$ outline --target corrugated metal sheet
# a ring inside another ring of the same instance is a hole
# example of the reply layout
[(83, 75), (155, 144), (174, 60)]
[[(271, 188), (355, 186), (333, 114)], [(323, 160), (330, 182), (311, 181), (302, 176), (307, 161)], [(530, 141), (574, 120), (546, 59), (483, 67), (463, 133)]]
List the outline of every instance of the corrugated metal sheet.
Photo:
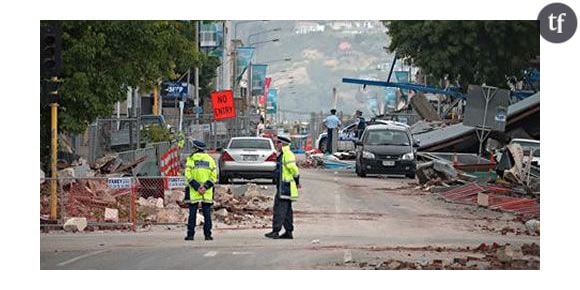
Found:
[[(414, 138), (420, 142), (420, 149), (424, 149), (432, 146), (438, 144), (455, 139), (468, 134), (474, 134), (475, 130), (473, 127), (466, 126), (461, 123), (414, 135)], [(513, 104), (508, 107), (508, 121), (509, 123), (509, 118), (535, 106), (539, 105), (540, 101), (540, 92), (531, 96), (517, 103)]]

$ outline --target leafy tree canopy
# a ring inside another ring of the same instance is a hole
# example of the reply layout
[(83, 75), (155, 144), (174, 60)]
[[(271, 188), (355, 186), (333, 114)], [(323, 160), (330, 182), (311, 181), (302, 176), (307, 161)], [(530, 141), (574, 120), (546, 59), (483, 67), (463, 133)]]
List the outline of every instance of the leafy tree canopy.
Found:
[[(62, 82), (58, 89), (61, 99), (59, 103), (59, 132), (68, 132), (79, 133), (84, 131), (88, 125), (98, 117), (111, 116), (115, 102), (125, 100), (128, 87), (139, 87), (144, 90), (150, 89), (161, 80), (175, 80), (189, 68), (199, 66), (203, 68), (205, 63), (210, 64), (214, 69), (220, 63), (197, 51), (195, 43), (195, 21), (59, 21), (62, 34), (62, 61), (63, 72), (60, 76)], [(41, 159), (47, 158), (50, 138), (50, 112), (46, 99), (41, 98), (40, 112), (41, 142)], [(211, 82), (207, 81), (203, 77), (199, 77), (206, 86)]]
[(412, 64), (421, 68), (435, 79), (441, 79), (447, 76), (449, 80), (459, 82), (464, 92), (467, 88), (467, 83), (480, 84), (485, 83), (492, 86), (507, 88), (506, 77), (511, 76), (521, 77), (523, 70), (529, 67), (529, 62), (541, 53), (539, 43), (540, 39), (538, 21), (384, 21), (391, 39), (389, 49), (396, 52), (399, 58), (403, 58), (408, 64)]
[(61, 97), (59, 113), (59, 129), (74, 132), (82, 132), (91, 121), (100, 116), (107, 116), (111, 114), (113, 103), (125, 99), (128, 86), (150, 89), (159, 81), (165, 79), (174, 79), (189, 67), (200, 64), (201, 57), (195, 49), (193, 34), (189, 33), (191, 24), (177, 21), (61, 21), (63, 44), (62, 56), (63, 64), (62, 84), (59, 90)]

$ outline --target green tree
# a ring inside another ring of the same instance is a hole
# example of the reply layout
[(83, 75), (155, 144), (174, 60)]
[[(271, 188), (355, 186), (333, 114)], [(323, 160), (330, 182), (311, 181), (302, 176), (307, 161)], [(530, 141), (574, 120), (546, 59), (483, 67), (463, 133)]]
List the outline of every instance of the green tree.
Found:
[[(115, 102), (124, 100), (129, 87), (139, 87), (146, 90), (151, 88), (161, 80), (174, 79), (189, 68), (202, 63), (204, 59), (196, 48), (191, 22), (181, 21), (61, 21), (63, 72), (61, 76), (62, 82), (59, 91), (61, 98), (59, 110), (59, 132), (70, 132), (79, 133), (84, 131), (90, 123), (98, 117), (110, 116)], [(47, 161), (50, 143), (50, 111), (45, 99), (41, 99), (40, 115), (41, 139), (41, 161)]]
[(217, 69), (221, 64), (220, 59), (214, 56), (204, 55), (203, 61), (203, 65), (200, 70), (199, 87), (200, 85), (200, 96), (204, 101), (210, 102), (210, 93), (215, 90), (216, 87), (214, 82), (213, 82), (217, 75)]
[(431, 80), (439, 80), (447, 76), (449, 80), (459, 82), (463, 91), (467, 90), (467, 84), (483, 84), (506, 88), (506, 76), (515, 76), (520, 78), (524, 70), (530, 66), (530, 61), (540, 55), (539, 36), (539, 25), (537, 21), (384, 21), (391, 39), (389, 49), (396, 52), (399, 58), (405, 59), (406, 63), (420, 67), (426, 73), (431, 76)]

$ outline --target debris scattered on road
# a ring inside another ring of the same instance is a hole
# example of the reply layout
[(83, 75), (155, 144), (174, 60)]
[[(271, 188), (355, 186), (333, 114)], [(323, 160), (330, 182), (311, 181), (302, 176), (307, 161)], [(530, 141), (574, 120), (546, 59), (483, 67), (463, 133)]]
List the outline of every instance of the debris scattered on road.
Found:
[[(488, 185), (484, 185), (482, 186), (474, 182), (437, 193), (447, 201), (474, 205), (483, 204), (490, 209), (495, 210), (499, 210), (511, 212), (527, 217), (534, 218), (538, 218), (540, 214), (540, 205), (538, 199), (525, 198), (509, 196), (502, 192), (510, 193), (509, 189), (503, 190), (494, 186)], [(480, 195), (485, 192), (486, 198), (484, 198)]]
[(87, 222), (86, 218), (73, 217), (73, 218), (68, 219), (65, 223), (63, 227), (64, 230), (68, 232), (79, 232), (84, 231), (84, 230), (87, 226)]
[(240, 195), (235, 195), (231, 187), (222, 185), (216, 185), (216, 194), (214, 197), (214, 214), (217, 220), (225, 223), (229, 225), (236, 224), (255, 224), (262, 225), (269, 224), (272, 216), (272, 197), (262, 194), (256, 184), (248, 184), (244, 193)]
[(526, 227), (530, 233), (540, 234), (540, 223), (539, 221), (535, 219), (530, 219), (532, 220), (528, 220), (525, 224)]
[[(495, 243), (490, 246), (484, 243), (473, 249), (468, 247), (464, 248), (455, 248), (427, 247), (411, 250), (416, 251), (423, 251), (431, 256), (438, 256), (445, 254), (445, 258), (434, 257), (430, 258), (423, 257), (416, 259), (411, 258), (391, 259), (374, 263), (362, 262), (358, 263), (359, 269), (390, 270), (406, 270), (410, 269), (439, 270), (446, 269), (459, 270), (500, 269), (539, 269), (540, 264), (539, 255), (540, 257), (539, 245), (534, 243), (530, 244), (525, 244), (520, 247), (508, 244), (500, 245)], [(395, 249), (394, 251), (403, 252), (407, 249)], [(347, 266), (346, 262), (342, 264), (337, 263), (338, 266)]]

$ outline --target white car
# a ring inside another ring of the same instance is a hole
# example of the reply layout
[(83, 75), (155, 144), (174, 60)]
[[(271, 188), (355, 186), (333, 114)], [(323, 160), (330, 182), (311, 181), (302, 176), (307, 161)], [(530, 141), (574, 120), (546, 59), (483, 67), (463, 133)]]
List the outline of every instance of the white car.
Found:
[(223, 184), (228, 182), (231, 178), (242, 178), (247, 179), (264, 178), (271, 179), (274, 184), (276, 179), (275, 173), (277, 154), (273, 141), (269, 138), (257, 137), (233, 137), (226, 148), (222, 150), (219, 160), (219, 183)]
[(532, 164), (536, 166), (540, 166), (540, 142), (539, 140), (527, 139), (515, 138), (510, 141), (510, 144), (519, 144), (522, 148), (524, 152), (524, 163), (527, 163), (528, 159), (531, 154), (532, 158)]

